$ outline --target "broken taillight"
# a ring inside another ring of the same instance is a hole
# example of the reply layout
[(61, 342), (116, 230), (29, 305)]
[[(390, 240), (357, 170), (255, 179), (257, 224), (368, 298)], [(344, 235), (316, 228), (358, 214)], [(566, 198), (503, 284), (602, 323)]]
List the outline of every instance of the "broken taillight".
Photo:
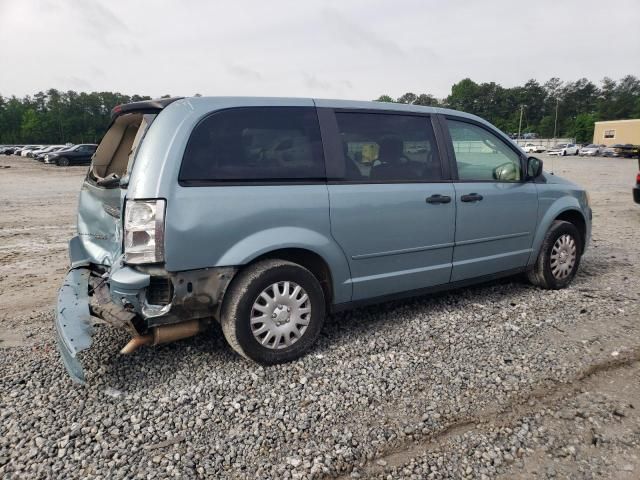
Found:
[(164, 262), (164, 223), (165, 199), (157, 200), (131, 200), (126, 202), (125, 207), (124, 236), (124, 246), (125, 262), (133, 264), (156, 263)]

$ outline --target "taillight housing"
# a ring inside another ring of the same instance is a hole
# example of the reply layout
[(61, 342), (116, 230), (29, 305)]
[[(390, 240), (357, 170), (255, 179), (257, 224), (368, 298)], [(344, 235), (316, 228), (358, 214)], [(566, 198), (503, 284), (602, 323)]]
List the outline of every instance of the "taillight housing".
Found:
[(639, 186), (640, 184), (640, 172), (639, 172), (636, 177), (636, 182)]
[(166, 203), (164, 199), (154, 200), (128, 200), (125, 205), (124, 238), (124, 254), (125, 262), (133, 264), (159, 263), (164, 261), (164, 216)]

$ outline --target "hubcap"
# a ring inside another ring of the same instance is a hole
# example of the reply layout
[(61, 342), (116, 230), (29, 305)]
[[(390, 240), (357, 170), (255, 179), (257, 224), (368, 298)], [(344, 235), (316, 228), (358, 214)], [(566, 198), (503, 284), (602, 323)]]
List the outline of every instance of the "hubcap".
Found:
[(260, 344), (271, 349), (281, 349), (291, 346), (303, 336), (309, 324), (311, 317), (311, 303), (306, 291), (294, 282), (284, 281), (272, 284), (260, 293), (252, 306), (250, 323), (253, 335)]
[(551, 252), (550, 259), (551, 272), (556, 279), (563, 279), (570, 275), (576, 262), (577, 254), (576, 244), (574, 238), (568, 234), (564, 234), (559, 237), (554, 244)]

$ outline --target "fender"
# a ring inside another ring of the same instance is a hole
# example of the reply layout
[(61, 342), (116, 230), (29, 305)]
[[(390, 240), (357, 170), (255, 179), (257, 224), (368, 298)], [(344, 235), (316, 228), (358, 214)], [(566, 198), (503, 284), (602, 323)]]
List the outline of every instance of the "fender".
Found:
[(343, 252), (334, 240), (325, 236), (318, 232), (304, 228), (288, 226), (282, 226), (259, 231), (252, 234), (237, 242), (221, 255), (217, 263), (218, 266), (231, 266), (246, 265), (259, 257), (272, 251), (290, 248), (296, 248), (310, 251), (321, 257), (329, 267), (333, 281), (334, 303), (339, 303), (351, 300), (352, 292), (351, 275), (347, 260)]
[[(532, 250), (527, 265), (533, 265), (537, 259), (545, 236), (553, 221), (562, 213), (568, 211), (576, 211), (582, 216), (587, 226), (590, 224), (586, 219), (581, 205), (577, 198), (567, 195), (563, 195), (555, 200), (546, 210), (538, 223), (537, 229), (532, 246)], [(543, 198), (543, 192), (540, 192), (540, 208), (542, 209), (544, 200), (552, 200), (548, 198)], [(589, 233), (587, 229), (587, 237), (585, 243), (585, 248), (588, 241)]]

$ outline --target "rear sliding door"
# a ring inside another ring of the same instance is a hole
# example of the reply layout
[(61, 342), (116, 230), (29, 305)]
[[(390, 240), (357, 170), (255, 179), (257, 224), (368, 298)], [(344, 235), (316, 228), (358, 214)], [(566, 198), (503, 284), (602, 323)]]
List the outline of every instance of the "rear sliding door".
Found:
[(408, 113), (319, 109), (324, 139), (330, 138), (332, 145), (324, 145), (328, 168), (331, 229), (332, 235), (344, 251), (350, 266), (354, 300), (390, 295), (449, 282), (452, 265), (455, 214), (454, 189), (443, 173), (442, 162), (430, 116)]

